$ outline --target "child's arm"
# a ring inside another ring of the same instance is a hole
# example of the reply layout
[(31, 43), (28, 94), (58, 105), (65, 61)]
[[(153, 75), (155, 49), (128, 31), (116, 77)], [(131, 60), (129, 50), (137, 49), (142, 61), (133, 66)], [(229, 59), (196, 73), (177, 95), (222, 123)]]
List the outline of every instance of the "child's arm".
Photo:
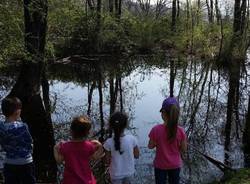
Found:
[(95, 145), (96, 149), (96, 150), (92, 156), (90, 157), (95, 160), (99, 159), (103, 157), (105, 153), (104, 153), (102, 145), (99, 141), (95, 140), (90, 141)]
[(138, 146), (135, 146), (133, 150), (134, 156), (134, 158), (138, 159), (140, 154)]
[(180, 147), (180, 151), (183, 153), (187, 151), (187, 137), (183, 128), (179, 130), (181, 130), (181, 136)]
[(60, 154), (59, 149), (59, 144), (56, 144), (54, 147), (54, 155), (55, 159), (58, 164), (62, 163), (64, 160), (63, 156)]
[(156, 144), (151, 138), (148, 143), (148, 148), (150, 149), (154, 149), (156, 146)]
[(188, 141), (185, 140), (181, 141), (180, 146), (180, 151), (183, 153), (187, 151), (187, 142)]
[(23, 134), (22, 132), (23, 138), (23, 139), (29, 146), (29, 148), (32, 152), (33, 148), (33, 140), (31, 135), (29, 131), (28, 125), (24, 123), (23, 124), (25, 128), (23, 130)]

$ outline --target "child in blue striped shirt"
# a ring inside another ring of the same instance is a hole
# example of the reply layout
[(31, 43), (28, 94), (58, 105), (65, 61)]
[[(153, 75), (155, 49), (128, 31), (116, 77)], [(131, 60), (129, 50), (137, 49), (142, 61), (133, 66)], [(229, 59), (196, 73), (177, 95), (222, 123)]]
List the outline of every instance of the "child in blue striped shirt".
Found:
[(3, 170), (4, 176), (5, 184), (35, 184), (34, 169), (32, 154), (32, 138), (29, 132), (27, 125), (20, 121), (16, 121), (20, 118), (22, 103), (18, 98), (14, 97), (10, 98), (9, 97), (2, 100), (2, 111), (5, 118), (5, 122), (0, 122), (0, 144), (6, 153), (6, 157), (4, 163), (4, 172)]

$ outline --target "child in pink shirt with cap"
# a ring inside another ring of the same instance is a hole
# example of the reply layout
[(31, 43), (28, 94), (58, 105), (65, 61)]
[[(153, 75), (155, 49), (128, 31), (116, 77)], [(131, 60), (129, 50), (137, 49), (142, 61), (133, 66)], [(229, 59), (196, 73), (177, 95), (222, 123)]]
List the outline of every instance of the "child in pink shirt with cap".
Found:
[(89, 163), (91, 159), (97, 159), (101, 157), (103, 151), (101, 143), (96, 140), (87, 140), (87, 137), (91, 128), (91, 122), (87, 116), (80, 116), (75, 118), (74, 118), (71, 124), (70, 131), (71, 129), (72, 140), (64, 142), (61, 142), (54, 147), (54, 152), (55, 160), (59, 163), (65, 162), (64, 163), (65, 166), (63, 176), (63, 180), (62, 184), (96, 184), (95, 178), (93, 174)]
[(179, 104), (176, 98), (172, 97), (168, 97), (163, 101), (161, 110), (160, 110), (162, 118), (164, 122), (161, 124), (154, 126), (151, 130), (149, 134), (150, 139), (148, 145), (148, 149), (152, 149), (156, 148), (156, 155), (154, 160), (155, 180), (156, 184), (166, 184), (167, 176), (169, 184), (179, 184), (180, 176), (180, 169), (182, 165), (181, 153), (186, 151), (187, 147), (187, 141), (185, 132), (182, 127), (178, 126), (179, 112), (180, 111)]

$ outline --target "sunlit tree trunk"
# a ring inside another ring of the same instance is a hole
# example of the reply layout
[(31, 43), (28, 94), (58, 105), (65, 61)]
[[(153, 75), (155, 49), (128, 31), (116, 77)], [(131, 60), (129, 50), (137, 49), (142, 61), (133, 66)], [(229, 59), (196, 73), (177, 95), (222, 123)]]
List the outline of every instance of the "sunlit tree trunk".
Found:
[[(46, 40), (47, 22), (47, 1), (24, 0), (24, 6), (25, 44), (25, 48), (29, 55), (23, 62), (20, 74), (16, 82), (9, 95), (19, 97), (23, 103), (22, 114), (21, 113), (22, 120), (28, 124), (34, 141), (34, 160), (37, 179), (46, 183), (55, 182), (56, 180), (57, 167), (53, 157), (54, 136), (50, 113), (49, 90), (49, 86), (45, 74), (45, 68), (44, 53)], [(41, 94), (41, 84), (44, 93), (42, 99)]]

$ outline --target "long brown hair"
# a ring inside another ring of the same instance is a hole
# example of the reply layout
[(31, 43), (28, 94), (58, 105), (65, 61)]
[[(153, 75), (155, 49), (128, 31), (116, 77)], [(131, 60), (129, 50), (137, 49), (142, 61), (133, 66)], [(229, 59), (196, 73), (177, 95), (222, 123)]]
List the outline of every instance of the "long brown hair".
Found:
[(167, 139), (171, 141), (175, 139), (176, 136), (178, 123), (180, 110), (178, 106), (173, 104), (171, 105), (166, 109), (162, 111), (164, 112), (162, 113), (166, 113), (167, 117), (167, 125), (166, 127), (168, 135)]

